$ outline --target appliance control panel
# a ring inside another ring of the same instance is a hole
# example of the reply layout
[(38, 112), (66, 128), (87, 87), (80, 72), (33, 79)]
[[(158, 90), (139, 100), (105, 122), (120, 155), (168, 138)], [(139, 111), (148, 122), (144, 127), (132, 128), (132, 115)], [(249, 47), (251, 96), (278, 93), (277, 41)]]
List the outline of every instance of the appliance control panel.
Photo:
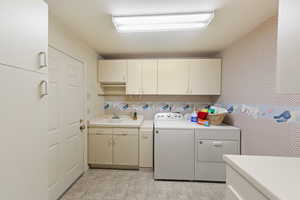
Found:
[(178, 113), (157, 113), (154, 118), (154, 120), (158, 121), (162, 120), (163, 121), (181, 120), (185, 119), (184, 118), (182, 114)]

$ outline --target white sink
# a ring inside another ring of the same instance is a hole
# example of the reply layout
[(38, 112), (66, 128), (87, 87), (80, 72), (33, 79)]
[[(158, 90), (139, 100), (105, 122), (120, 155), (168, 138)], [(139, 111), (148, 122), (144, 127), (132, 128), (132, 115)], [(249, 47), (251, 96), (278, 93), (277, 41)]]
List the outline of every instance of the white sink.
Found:
[(108, 126), (117, 127), (121, 126), (128, 127), (139, 127), (141, 124), (143, 120), (143, 117), (139, 117), (138, 120), (134, 120), (129, 117), (130, 116), (120, 116), (120, 119), (112, 119), (112, 117), (111, 116), (107, 116), (103, 118), (97, 118), (93, 120), (90, 120), (90, 125), (101, 126)]

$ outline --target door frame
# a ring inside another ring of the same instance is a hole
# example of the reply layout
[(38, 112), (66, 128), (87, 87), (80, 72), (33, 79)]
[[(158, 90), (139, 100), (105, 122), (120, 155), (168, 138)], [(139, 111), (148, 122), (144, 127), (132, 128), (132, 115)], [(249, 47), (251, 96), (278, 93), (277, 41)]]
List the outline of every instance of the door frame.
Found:
[[(87, 109), (88, 111), (87, 102), (87, 96), (86, 98), (87, 90), (87, 67), (86, 62), (82, 60), (76, 56), (74, 56), (66, 50), (56, 47), (56, 46), (49, 43), (48, 46), (48, 48), (52, 48), (69, 57), (76, 60), (81, 63), (82, 63), (84, 68), (83, 71), (83, 102), (84, 106), (83, 111), (83, 116), (85, 120), (87, 122)], [(88, 164), (87, 145), (88, 141), (87, 140), (87, 128), (83, 131), (84, 137), (84, 153), (83, 157), (84, 167), (84, 172), (85, 172), (89, 169)], [(86, 127), (87, 127), (87, 123), (86, 123)]]

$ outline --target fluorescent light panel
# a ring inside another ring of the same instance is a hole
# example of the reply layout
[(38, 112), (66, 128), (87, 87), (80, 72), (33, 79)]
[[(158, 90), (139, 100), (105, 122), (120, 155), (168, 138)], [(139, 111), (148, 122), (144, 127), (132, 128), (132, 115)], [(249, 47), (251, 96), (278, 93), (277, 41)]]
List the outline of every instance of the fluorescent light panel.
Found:
[(211, 22), (214, 17), (213, 11), (208, 13), (204, 13), (182, 14), (165, 15), (131, 16), (113, 16), (112, 20), (116, 28), (120, 32), (141, 32), (162, 31), (184, 30), (186, 29), (198, 29), (206, 27)]

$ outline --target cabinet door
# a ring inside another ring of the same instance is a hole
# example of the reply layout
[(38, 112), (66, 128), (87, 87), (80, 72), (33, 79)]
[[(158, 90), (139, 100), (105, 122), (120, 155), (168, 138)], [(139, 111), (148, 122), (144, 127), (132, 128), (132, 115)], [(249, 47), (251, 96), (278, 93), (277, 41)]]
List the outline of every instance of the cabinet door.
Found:
[(136, 166), (138, 165), (138, 134), (116, 134), (118, 135), (113, 135), (114, 146), (113, 151), (113, 164), (116, 165)]
[(112, 163), (112, 135), (108, 134), (97, 134), (93, 135), (89, 135), (89, 160), (91, 161), (90, 164), (104, 164), (111, 165)]
[(157, 94), (157, 60), (144, 60), (142, 63), (142, 77), (142, 94), (147, 94), (145, 95), (153, 94)]
[(48, 96), (41, 97), (39, 92), (41, 80), (47, 80), (47, 76), (37, 73), (4, 66), (0, 64), (0, 80), (1, 102), (1, 112), (0, 119), (1, 123), (0, 146), (0, 161), (1, 165), (0, 176), (0, 184), (1, 186), (0, 199), (9, 199), (14, 200), (21, 199), (36, 200), (47, 199), (48, 193), (47, 187), (48, 185), (48, 176), (47, 172), (48, 166), (48, 159), (47, 120), (47, 104)]
[(190, 94), (195, 95), (218, 95), (220, 94), (221, 86), (221, 59), (200, 59), (198, 60), (194, 60), (190, 61)]
[(141, 94), (142, 86), (142, 76), (141, 78), (142, 70), (142, 61), (140, 60), (129, 60), (128, 63), (127, 75), (128, 79), (126, 87), (126, 94), (132, 95)]
[(152, 131), (145, 131), (141, 130), (140, 141), (140, 167), (148, 167), (152, 168), (153, 166), (153, 136)]
[(89, 132), (88, 139), (88, 163), (91, 164), (95, 164), (96, 162), (96, 149), (95, 151), (96, 144), (95, 139), (96, 141), (96, 135), (94, 134), (90, 134)]
[(189, 63), (187, 60), (177, 59), (179, 60), (171, 59), (167, 59), (165, 60), (159, 60), (158, 63), (158, 94), (174, 95), (187, 94), (188, 94), (189, 88)]
[(127, 61), (125, 60), (100, 60), (99, 63), (100, 70), (99, 71), (100, 82), (111, 83), (126, 83), (127, 77), (126, 79), (127, 73)]
[[(40, 69), (40, 58), (39, 53), (42, 52), (46, 53), (48, 46), (48, 5), (42, 0), (37, 1), (35, 0), (2, 0), (0, 8), (1, 30), (0, 45), (1, 43), (0, 54), (0, 63), (11, 66), (15, 66), (20, 68), (24, 68), (28, 70), (41, 71), (46, 69)], [(41, 61), (41, 62), (45, 62), (45, 53)]]

